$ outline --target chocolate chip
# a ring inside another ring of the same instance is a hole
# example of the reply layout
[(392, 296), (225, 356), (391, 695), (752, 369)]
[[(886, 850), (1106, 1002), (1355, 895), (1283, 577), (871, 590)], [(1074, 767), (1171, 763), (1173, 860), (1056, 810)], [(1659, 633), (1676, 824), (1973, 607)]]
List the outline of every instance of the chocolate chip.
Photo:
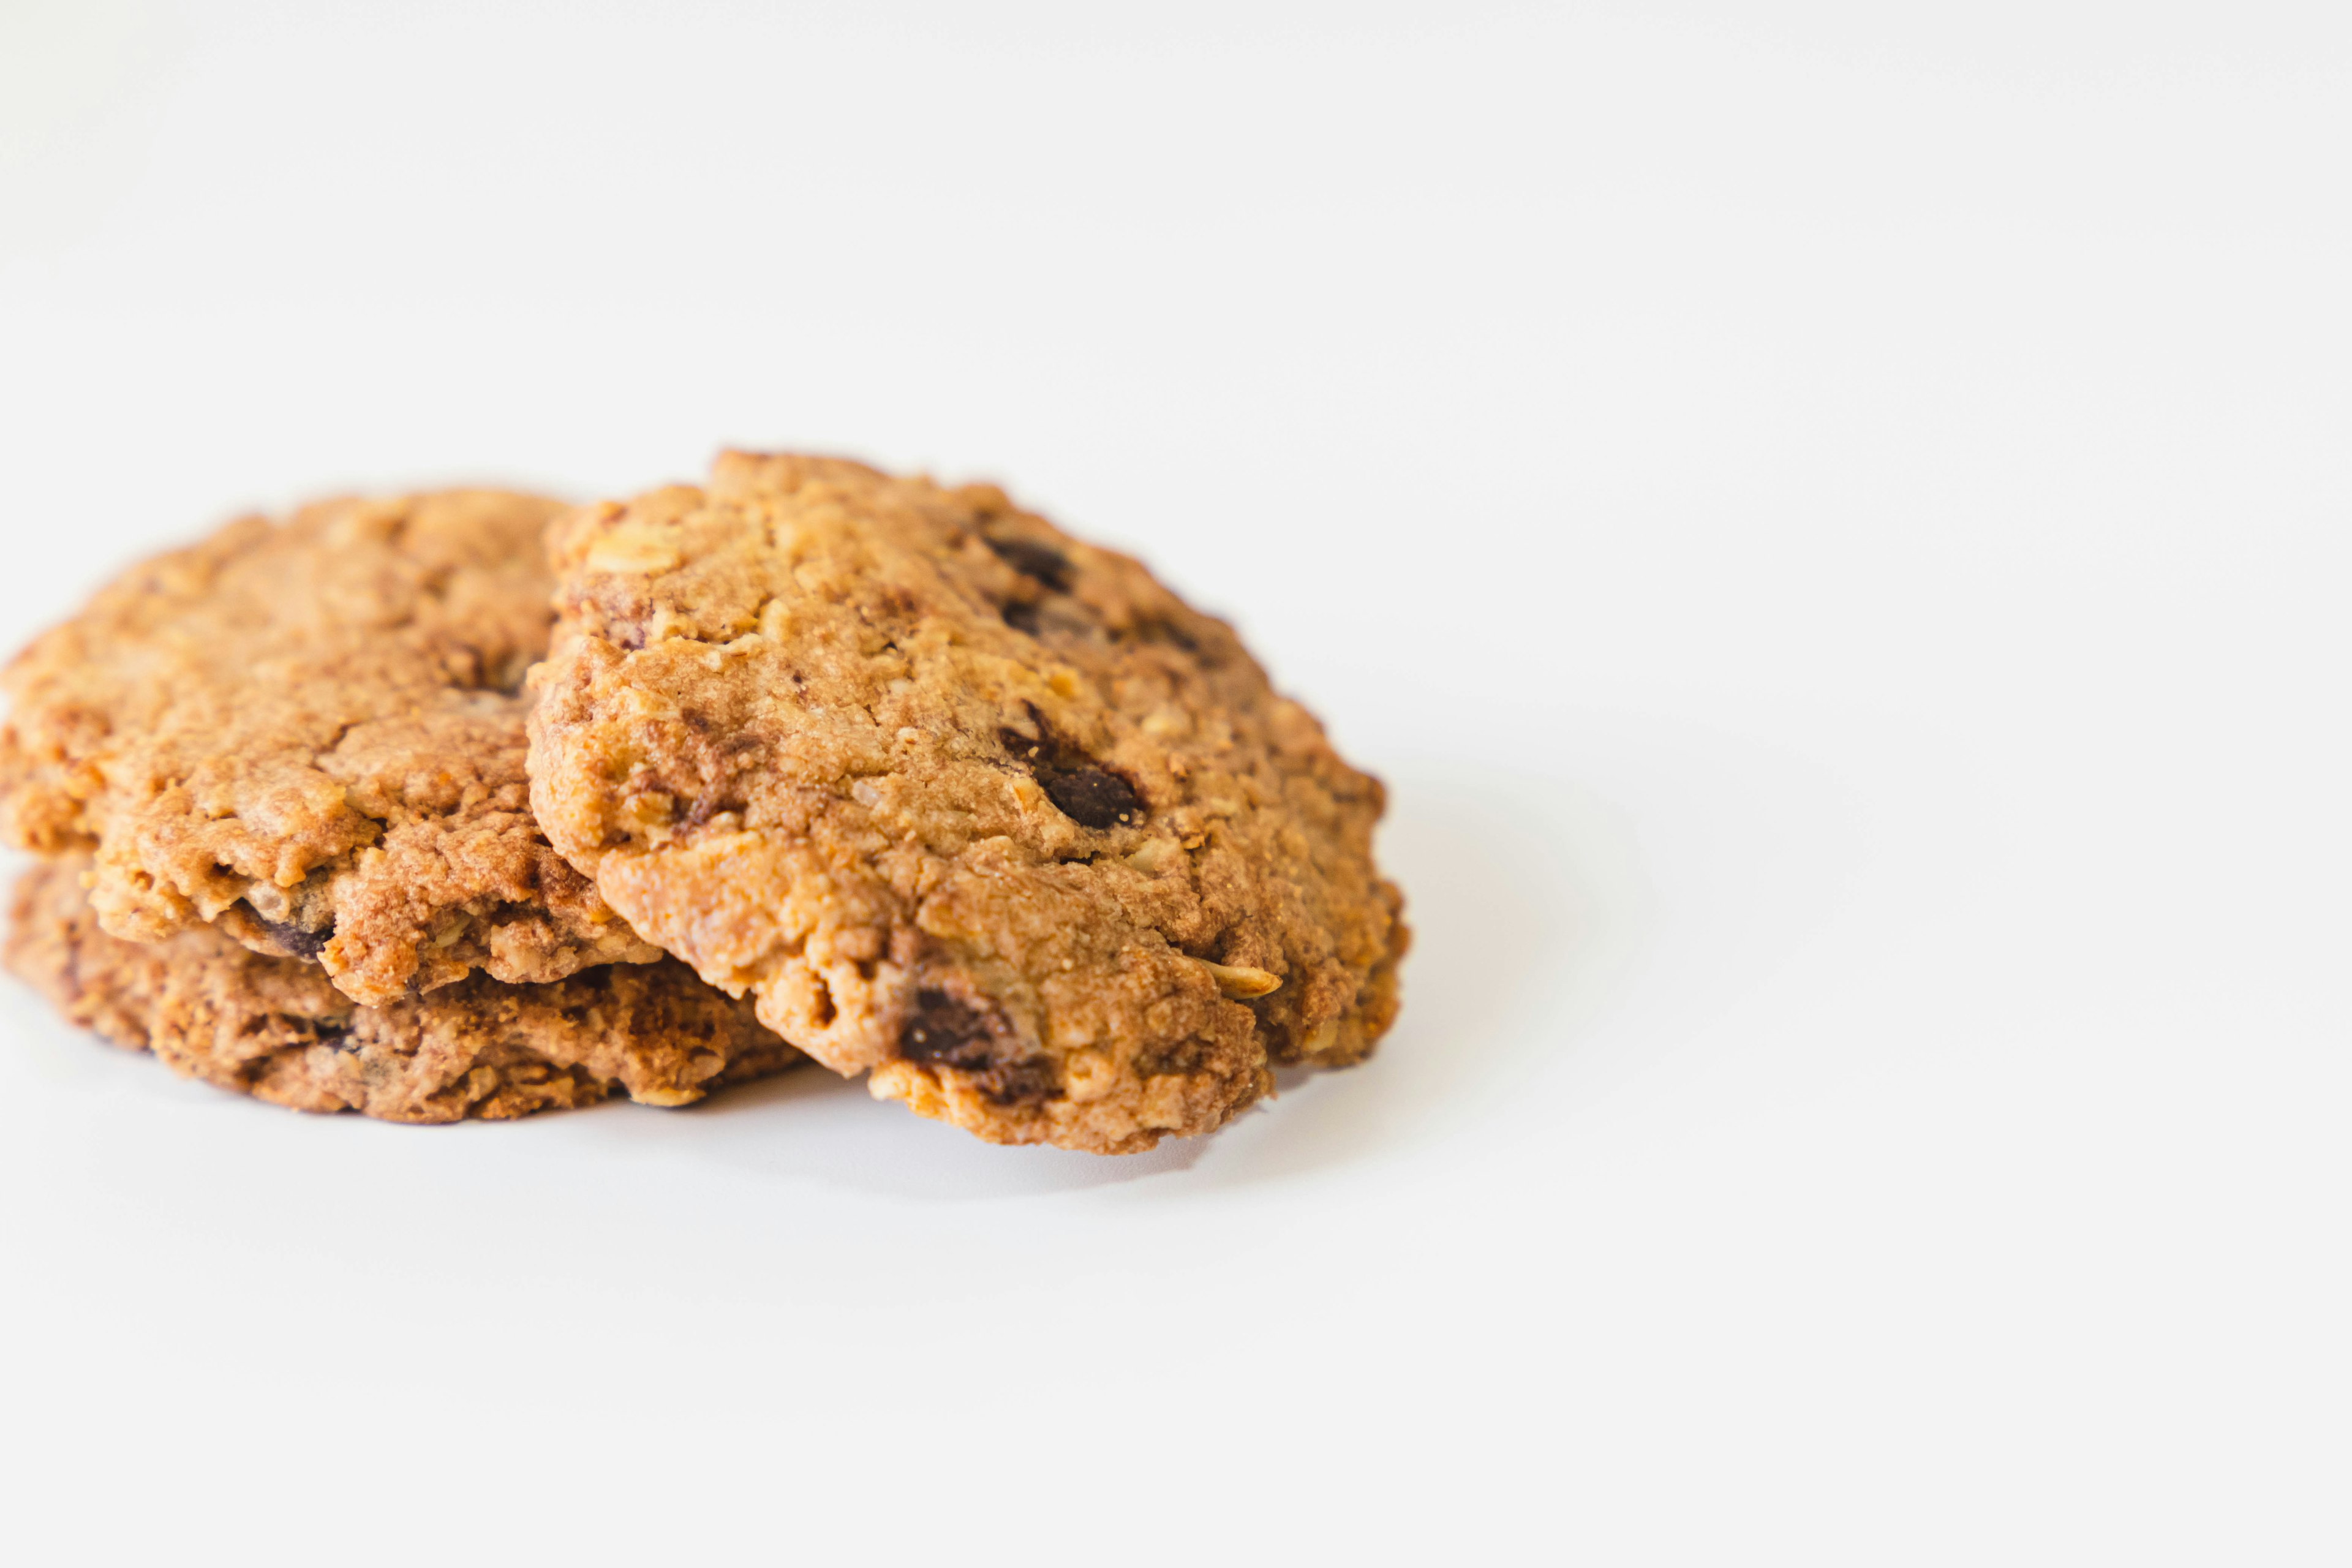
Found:
[(1042, 781), (1048, 795), (1064, 813), (1084, 826), (1099, 829), (1139, 822), (1143, 815), (1142, 804), (1133, 787), (1120, 777), (1092, 766)]
[(1142, 822), (1147, 814), (1139, 795), (1128, 780), (1097, 765), (1082, 750), (1054, 731), (1033, 703), (1027, 710), (1039, 733), (1034, 739), (1009, 727), (1000, 728), (997, 738), (1011, 757), (1028, 767), (1058, 808), (1083, 826), (1100, 829)]
[(974, 1077), (975, 1085), (990, 1102), (1001, 1106), (1036, 1102), (1054, 1098), (1059, 1091), (1059, 1085), (1051, 1063), (1042, 1057), (1000, 1064)]
[(1001, 612), (1004, 623), (1017, 631), (1034, 637), (1039, 633), (1039, 606), (1033, 603), (1015, 601), (1004, 605)]
[(927, 987), (918, 990), (915, 1010), (900, 1026), (899, 1055), (906, 1059), (956, 1071), (992, 1104), (1004, 1105), (1044, 1100), (1059, 1091), (1052, 1063), (1042, 1057), (1009, 1056), (1007, 1047), (1017, 1048), (1017, 1041), (999, 1037), (986, 1016), (940, 989)]
[(1071, 567), (1068, 559), (1058, 550), (1049, 544), (1017, 539), (986, 539), (987, 546), (1015, 571), (1038, 582), (1055, 592), (1066, 592), (1070, 584)]
[[(985, 1016), (941, 990), (925, 987), (918, 991), (916, 1010), (902, 1025), (899, 1039), (899, 1055), (910, 1060), (974, 1067), (985, 1060), (991, 1037)], [(967, 1060), (975, 1046), (981, 1048), (977, 1059)]]
[(334, 933), (331, 922), (324, 929), (313, 931), (293, 924), (270, 921), (247, 903), (244, 905), (253, 921), (264, 930), (271, 939), (289, 952), (305, 960), (316, 961)]

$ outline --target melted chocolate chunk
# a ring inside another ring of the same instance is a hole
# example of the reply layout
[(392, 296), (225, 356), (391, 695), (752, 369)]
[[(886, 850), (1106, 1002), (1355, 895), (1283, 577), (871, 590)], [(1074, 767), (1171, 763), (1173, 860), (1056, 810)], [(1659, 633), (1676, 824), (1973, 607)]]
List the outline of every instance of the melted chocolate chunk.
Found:
[(1041, 764), (1045, 750), (1044, 742), (1024, 735), (1008, 727), (999, 729), (998, 741), (1014, 759), (1034, 767)]
[(903, 1058), (958, 1072), (994, 1105), (1043, 1101), (1059, 1091), (1052, 1064), (1043, 1057), (1009, 1057), (1007, 1047), (1017, 1048), (1018, 1041), (998, 1038), (984, 1015), (939, 989), (926, 987), (917, 992), (915, 1011), (903, 1022), (898, 1044)]
[[(902, 1025), (899, 1038), (899, 1054), (909, 1060), (961, 1066), (977, 1065), (986, 1059), (992, 1038), (985, 1016), (941, 990), (925, 987), (918, 991), (916, 1009)], [(979, 1060), (969, 1060), (977, 1047)]]
[(1039, 734), (1034, 739), (1008, 727), (998, 730), (998, 740), (1013, 758), (1027, 766), (1059, 809), (1081, 826), (1099, 830), (1141, 823), (1148, 814), (1139, 795), (1129, 780), (1104, 768), (1055, 731), (1033, 704), (1027, 711)]
[(1071, 566), (1067, 558), (1058, 550), (1050, 545), (1023, 539), (989, 539), (984, 541), (990, 549), (1014, 570), (1055, 592), (1067, 592), (1071, 578)]
[(334, 933), (331, 923), (322, 930), (313, 931), (293, 924), (270, 921), (255, 910), (249, 902), (244, 905), (251, 918), (278, 943), (290, 953), (307, 961), (316, 961)]
[(999, 1107), (1038, 1102), (1055, 1097), (1060, 1089), (1051, 1063), (1043, 1058), (1032, 1058), (1002, 1064), (974, 1076), (974, 1081), (982, 1095)]
[(1001, 612), (1004, 623), (1014, 629), (1033, 637), (1039, 633), (1039, 606), (1033, 603), (1014, 601), (1004, 605)]
[(1139, 822), (1144, 815), (1141, 802), (1132, 786), (1122, 778), (1092, 766), (1066, 774), (1041, 780), (1048, 795), (1064, 813), (1086, 827), (1102, 829)]

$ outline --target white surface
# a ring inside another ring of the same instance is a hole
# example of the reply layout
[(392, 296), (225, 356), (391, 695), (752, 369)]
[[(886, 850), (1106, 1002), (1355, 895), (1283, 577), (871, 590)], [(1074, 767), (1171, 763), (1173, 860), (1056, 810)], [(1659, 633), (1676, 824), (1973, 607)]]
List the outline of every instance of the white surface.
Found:
[(1573, 1561), (1580, 1563), (2342, 1562), (2347, 1445), (2347, 548), (2352, 53), (2339, 9), (1804, 5), (1045, 8), (488, 5), (18, 4), (0, 6), (0, 632), (12, 646), (140, 551), (319, 489), (493, 477), (594, 495), (692, 475), (720, 442), (812, 446), (1003, 482), (1069, 526), (1136, 548), (1244, 632), (1395, 795), (1383, 845), (1419, 929), (1402, 1022), (1370, 1068), (1304, 1084), (1215, 1139), (1126, 1161), (987, 1148), (813, 1073), (682, 1114), (621, 1107), (505, 1127), (425, 1131), (286, 1115), (74, 1037), (13, 984), (0, 997), (0, 1499), (16, 1561)]

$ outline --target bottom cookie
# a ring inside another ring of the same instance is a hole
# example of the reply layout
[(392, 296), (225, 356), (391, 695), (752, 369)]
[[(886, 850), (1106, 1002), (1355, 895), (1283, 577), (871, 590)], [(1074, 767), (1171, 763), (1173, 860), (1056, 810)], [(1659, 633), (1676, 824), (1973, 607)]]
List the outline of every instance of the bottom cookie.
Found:
[(68, 1018), (118, 1043), (152, 1051), (177, 1072), (290, 1108), (425, 1123), (507, 1118), (593, 1103), (616, 1094), (663, 1107), (687, 1104), (722, 1086), (769, 1075), (803, 1058), (755, 1020), (751, 1003), (730, 1000), (676, 961), (590, 968), (551, 984), (508, 984), (481, 975), (379, 1007), (355, 1005), (315, 964), (257, 953), (207, 927), (153, 944), (125, 942), (100, 931), (81, 888), (79, 864), (37, 865), (16, 882), (4, 954), (8, 967), (47, 996)]

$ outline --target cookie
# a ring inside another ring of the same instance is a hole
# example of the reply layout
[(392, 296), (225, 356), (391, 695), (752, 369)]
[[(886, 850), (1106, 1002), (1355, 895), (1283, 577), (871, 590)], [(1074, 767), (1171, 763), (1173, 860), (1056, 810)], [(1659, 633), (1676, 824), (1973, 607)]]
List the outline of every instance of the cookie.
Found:
[(128, 571), (74, 618), (35, 640), (1, 675), (14, 709), (0, 734), (0, 837), (44, 856), (94, 856), (91, 902), (110, 933), (145, 942), (212, 921), (258, 952), (316, 961), (352, 999), (375, 1005), (457, 982), (475, 970), (512, 984), (547, 983), (590, 965), (659, 958), (548, 845), (528, 809), (522, 677), (546, 647), (552, 588), (541, 537), (558, 502), (478, 490), (319, 503), (278, 525), (251, 517)]
[(768, 1075), (799, 1060), (798, 1053), (756, 1022), (750, 1005), (711, 990), (677, 962), (593, 968), (547, 984), (509, 985), (478, 974), (415, 1000), (361, 1006), (335, 989), (317, 964), (256, 953), (212, 927), (188, 928), (156, 944), (124, 942), (101, 930), (80, 887), (79, 863), (37, 865), (16, 883), (5, 955), (8, 966), (49, 998), (69, 1019), (124, 1046), (151, 1050), (176, 1071), (295, 1110), (354, 1111), (407, 1123), (509, 1118), (594, 1102), (617, 1093), (656, 1106), (686, 1105), (720, 1086)]
[(554, 651), (532, 679), (531, 800), (547, 835), (637, 930), (731, 994), (752, 993), (766, 1024), (836, 1071), (871, 1070), (873, 1091), (991, 1139), (1120, 1153), (1213, 1129), (1269, 1090), (1274, 1065), (1345, 1066), (1364, 1058), (1396, 1014), (1401, 899), (1371, 858), (1381, 786), (1341, 760), (1307, 710), (1277, 695), (1228, 626), (1187, 606), (1129, 558), (1076, 541), (985, 486), (947, 489), (839, 460), (726, 454), (707, 488), (677, 487), (573, 513), (550, 534), (561, 589)]

